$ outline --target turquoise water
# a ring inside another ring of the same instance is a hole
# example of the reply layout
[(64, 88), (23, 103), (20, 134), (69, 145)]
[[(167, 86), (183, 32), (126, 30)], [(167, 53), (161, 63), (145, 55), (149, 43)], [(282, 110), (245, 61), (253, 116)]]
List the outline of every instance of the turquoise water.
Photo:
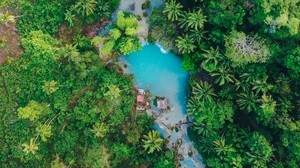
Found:
[(124, 58), (127, 63), (128, 61), (128, 71), (132, 73), (134, 76), (135, 83), (138, 88), (142, 88), (146, 90), (150, 90), (151, 94), (157, 96), (164, 96), (169, 99), (174, 111), (169, 113), (164, 114), (164, 123), (168, 124), (173, 125), (186, 117), (186, 106), (187, 100), (186, 91), (188, 79), (188, 73), (181, 68), (181, 60), (173, 54), (171, 53), (162, 52), (158, 46), (154, 44), (150, 44), (143, 47), (141, 51), (132, 53)]
[[(173, 54), (165, 51), (157, 45), (153, 44), (148, 44), (143, 47), (141, 51), (130, 53), (132, 54), (119, 58), (119, 63), (127, 65), (126, 73), (134, 75), (135, 86), (145, 90), (149, 90), (152, 96), (163, 96), (168, 98), (172, 110), (161, 114), (158, 117), (155, 121), (154, 127), (161, 135), (169, 140), (167, 147), (170, 148), (170, 144), (174, 143), (181, 138), (182, 144), (177, 151), (185, 158), (180, 162), (182, 168), (201, 168), (205, 167), (203, 164), (201, 155), (197, 152), (192, 143), (187, 135), (187, 128), (184, 124), (179, 127), (180, 128), (178, 132), (168, 129), (167, 129), (166, 125), (171, 126), (175, 126), (175, 125), (186, 121), (187, 113), (186, 115), (187, 93), (188, 73), (181, 68), (181, 60)], [(188, 151), (192, 150), (194, 153), (191, 158), (188, 155)], [(157, 114), (159, 114), (154, 106), (152, 104), (152, 111)]]

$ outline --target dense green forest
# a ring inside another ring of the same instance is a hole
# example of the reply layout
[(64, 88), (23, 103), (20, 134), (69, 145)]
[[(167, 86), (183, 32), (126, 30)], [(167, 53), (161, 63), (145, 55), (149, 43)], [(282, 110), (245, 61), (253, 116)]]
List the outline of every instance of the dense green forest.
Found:
[[(119, 0), (1, 0), (0, 5), (0, 58), (5, 50), (6, 58), (0, 69), (0, 167), (82, 167), (155, 167), (164, 168), (179, 167), (177, 152), (165, 149), (164, 141), (152, 127), (154, 120), (142, 112), (136, 113), (135, 93), (132, 76), (125, 76), (115, 60), (117, 56), (141, 49), (137, 32), (139, 28), (137, 22), (139, 18), (125, 12), (119, 12), (108, 34), (104, 36), (89, 35), (89, 27), (96, 25), (104, 28), (119, 5)], [(189, 135), (202, 156), (207, 167), (275, 167), (286, 167), (297, 168), (300, 164), (300, 31), (300, 0), (167, 0), (163, 9), (154, 9), (148, 19), (150, 27), (148, 41), (158, 43), (183, 59), (182, 67), (190, 73), (189, 98), (187, 110), (194, 124), (189, 131)], [(22, 54), (13, 56), (14, 47), (6, 53), (10, 45), (18, 45), (9, 43), (11, 37), (5, 37), (11, 31), (17, 31)]]
[(154, 12), (150, 19), (150, 23), (153, 28), (151, 35), (152, 40), (157, 40), (166, 47), (183, 56), (183, 67), (191, 72), (190, 85), (191, 89), (187, 112), (193, 117), (194, 125), (190, 134), (199, 151), (203, 156), (207, 167), (300, 167), (300, 137), (299, 126), (300, 122), (299, 81), (300, 35), (299, 31), (300, 21), (300, 0), (272, 0), (268, 1), (264, 0), (209, 0), (205, 1), (197, 0), (184, 0), (180, 1), (172, 0), (166, 2), (165, 8)]

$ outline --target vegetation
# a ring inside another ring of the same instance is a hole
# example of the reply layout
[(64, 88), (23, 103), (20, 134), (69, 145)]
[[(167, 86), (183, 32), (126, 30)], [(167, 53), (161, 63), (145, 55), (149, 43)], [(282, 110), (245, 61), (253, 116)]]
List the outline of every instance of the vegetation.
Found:
[[(1, 0), (0, 5), (0, 31), (11, 31), (18, 32), (20, 36), (20, 44), (24, 51), (16, 61), (6, 54), (5, 61), (0, 67), (0, 167), (67, 167), (158, 167), (163, 168), (178, 167), (177, 152), (165, 149), (165, 142), (156, 131), (152, 130), (153, 121), (145, 112), (135, 113), (136, 103), (132, 77), (123, 75), (114, 60), (115, 56), (128, 54), (141, 48), (139, 40), (137, 18), (126, 12), (119, 12), (115, 21), (111, 23), (109, 33), (91, 38), (86, 36), (86, 27), (99, 24), (102, 28), (119, 4), (119, 0), (13, 0)], [(300, 47), (300, 11), (299, 0), (266, 1), (258, 0), (167, 0), (164, 8), (153, 10), (149, 20), (150, 27), (148, 41), (157, 42), (183, 58), (183, 68), (189, 71), (190, 75), (189, 99), (187, 105), (187, 111), (194, 126), (189, 129), (189, 136), (202, 156), (207, 167), (285, 167), (298, 168), (300, 161), (300, 81)], [(9, 36), (0, 36), (0, 52), (9, 48)], [(144, 9), (149, 8), (150, 0), (143, 4)], [(63, 32), (64, 28), (70, 32)]]
[[(297, 100), (299, 96), (299, 49), (298, 44), (300, 35), (298, 30), (300, 17), (299, 12), (299, 0), (289, 1), (217, 1), (213, 0), (205, 1), (189, 1), (171, 0), (166, 2), (166, 6), (163, 13), (154, 12), (150, 19), (150, 26), (163, 37), (151, 36), (158, 42), (162, 39), (173, 38), (177, 45), (172, 45), (172, 41), (162, 45), (171, 46), (171, 50), (183, 55), (183, 67), (191, 72), (190, 84), (191, 90), (187, 110), (192, 117), (194, 126), (189, 133), (198, 149), (204, 157), (205, 162), (208, 167), (298, 167), (299, 159), (299, 151), (295, 144), (299, 145), (299, 140), (293, 139), (299, 136), (299, 104)], [(283, 139), (287, 142), (291, 139), (295, 140), (293, 146), (284, 144)], [(174, 30), (180, 34), (168, 33), (170, 29)], [(169, 22), (164, 26), (160, 25), (164, 22)], [(157, 17), (164, 14), (164, 19)], [(160, 30), (156, 30), (156, 26), (160, 26)]]
[[(39, 0), (35, 1), (5, 1), (4, 6), (17, 7), (15, 13), (0, 13), (0, 24), (6, 25), (16, 21), (18, 31), (21, 37), (20, 42), (24, 51), (18, 60), (7, 60), (0, 68), (0, 167), (53, 167), (154, 167), (169, 166), (174, 167), (175, 154), (165, 149), (165, 143), (158, 133), (152, 130), (153, 121), (145, 112), (135, 113), (135, 92), (132, 78), (121, 73), (119, 67), (113, 63), (108, 65), (99, 58), (98, 50), (91, 44), (97, 42), (97, 36), (95, 40), (85, 37), (84, 30), (87, 24), (99, 22), (100, 17), (109, 17), (117, 6), (119, 1), (92, 1), (78, 0), (50, 1)], [(106, 53), (120, 53), (127, 54), (140, 48), (137, 37), (138, 26), (134, 16), (120, 12), (116, 22), (104, 41), (104, 47), (99, 51)], [(67, 37), (66, 41), (59, 39), (61, 32), (60, 26), (65, 26), (69, 29), (74, 29), (73, 34)]]
[[(299, 5), (300, 1), (296, 0), (290, 1), (232, 1), (228, 0), (222, 1), (210, 0), (206, 1), (192, 0), (185, 1), (181, 0), (168, 0), (162, 13), (153, 11), (150, 21), (150, 26), (162, 37), (150, 36), (156, 41), (163, 39), (174, 39), (175, 45), (171, 41), (163, 46), (172, 46), (171, 50), (183, 56), (183, 67), (190, 71), (190, 93), (187, 110), (192, 118), (194, 125), (189, 133), (199, 151), (203, 156), (207, 167), (299, 167), (299, 151), (296, 146), (300, 144), (299, 137), (299, 94), (299, 46)], [(178, 34), (168, 31), (173, 28)], [(160, 31), (155, 27), (160, 26)], [(158, 18), (164, 14), (164, 18)], [(161, 26), (163, 22), (167, 26)]]

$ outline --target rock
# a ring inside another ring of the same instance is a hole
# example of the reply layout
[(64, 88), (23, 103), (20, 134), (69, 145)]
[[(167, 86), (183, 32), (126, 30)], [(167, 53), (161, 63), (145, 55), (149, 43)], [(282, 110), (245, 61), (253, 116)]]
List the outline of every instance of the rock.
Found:
[(134, 3), (130, 5), (129, 8), (131, 11), (135, 11), (135, 3)]

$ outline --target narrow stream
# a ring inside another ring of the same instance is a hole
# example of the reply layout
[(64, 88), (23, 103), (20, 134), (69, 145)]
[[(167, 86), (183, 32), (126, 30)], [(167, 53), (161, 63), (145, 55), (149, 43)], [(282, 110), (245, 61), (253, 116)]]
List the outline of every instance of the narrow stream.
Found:
[[(120, 58), (119, 63), (128, 65), (127, 66), (126, 70), (128, 74), (133, 74), (136, 87), (139, 88), (150, 91), (151, 95), (166, 97), (169, 101), (171, 109), (166, 112), (160, 113), (153, 104), (149, 112), (159, 117), (155, 121), (154, 128), (165, 138), (169, 140), (167, 147), (171, 149), (175, 144), (179, 144), (178, 152), (183, 156), (180, 162), (182, 167), (191, 168), (198, 168), (205, 167), (202, 163), (202, 158), (195, 148), (187, 135), (187, 124), (183, 123), (188, 123), (186, 111), (187, 97), (186, 91), (188, 80), (188, 73), (182, 70), (181, 65), (181, 60), (173, 54), (166, 52), (160, 47), (154, 44), (148, 44), (143, 47), (141, 51), (131, 53), (131, 54)], [(178, 130), (172, 129), (169, 128), (177, 126)]]

